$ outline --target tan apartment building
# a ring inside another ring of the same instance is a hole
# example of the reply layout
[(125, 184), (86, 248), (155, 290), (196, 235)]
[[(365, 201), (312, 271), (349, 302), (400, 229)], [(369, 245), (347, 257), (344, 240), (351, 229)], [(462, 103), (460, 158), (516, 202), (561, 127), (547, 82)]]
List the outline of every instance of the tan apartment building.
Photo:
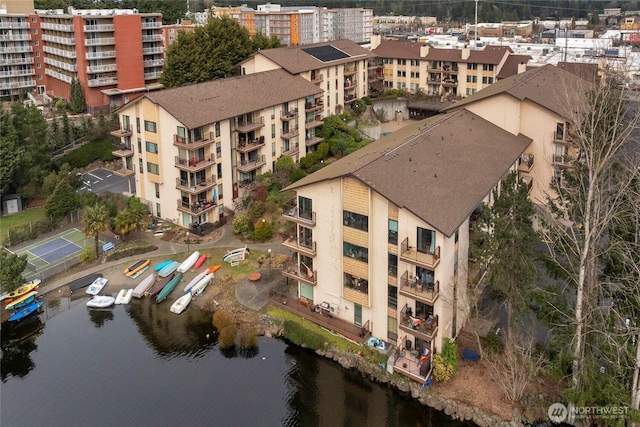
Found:
[(525, 135), (531, 139), (531, 143), (519, 161), (518, 169), (524, 179), (530, 186), (530, 199), (537, 204), (545, 204), (547, 196), (556, 194), (554, 189), (563, 182), (562, 174), (565, 169), (570, 167), (577, 154), (571, 142), (571, 122), (575, 117), (575, 106), (586, 91), (588, 82), (575, 74), (552, 65), (545, 65), (502, 80), (487, 88), (448, 107), (449, 111), (464, 109), (471, 111), (514, 135)]
[(289, 155), (296, 161), (307, 153), (307, 147), (302, 141), (307, 116), (313, 118), (312, 125), (322, 125), (320, 118), (316, 122), (315, 109), (308, 108), (323, 91), (317, 86), (298, 76), (293, 76), (280, 69), (148, 93), (123, 107), (118, 112), (121, 128), (112, 133), (121, 138), (121, 146), (112, 153), (122, 159), (120, 174), (135, 175), (136, 195), (148, 202), (154, 215), (184, 227), (215, 222), (227, 210), (233, 210), (233, 201), (240, 196), (242, 184), (253, 181), (257, 174), (273, 170), (275, 162), (281, 155)]
[[(368, 94), (368, 61), (376, 55), (348, 39), (311, 45), (262, 50), (257, 52), (246, 60), (240, 63), (242, 74), (250, 74), (263, 71), (277, 69), (284, 69), (292, 75), (300, 76), (316, 85), (323, 91), (310, 107), (317, 108), (316, 113), (321, 119), (331, 114), (342, 112), (346, 106)], [(320, 141), (315, 136), (315, 129), (312, 127), (307, 129), (305, 143), (312, 148)], [(312, 120), (310, 115), (306, 120)]]
[(358, 342), (365, 342), (371, 335), (395, 345), (402, 350), (392, 369), (424, 384), (430, 372), (429, 363), (418, 366), (421, 358), (441, 349), (443, 337), (455, 337), (464, 324), (467, 282), (482, 280), (485, 270), (469, 260), (470, 227), (483, 203), (491, 203), (492, 193), (506, 173), (516, 168), (518, 160), (531, 141), (523, 135), (515, 136), (466, 109), (414, 123), (374, 142), (287, 187), (296, 192), (296, 205), (285, 211), (283, 217), (296, 225), (295, 235), (285, 241), (282, 246), (292, 251), (292, 264), (284, 267), (283, 274), (288, 280), (288, 293), (271, 296), (274, 303)]
[(480, 50), (468, 48), (458, 49), (438, 48), (418, 42), (382, 40), (380, 36), (374, 36), (371, 41), (372, 53), (381, 58), (383, 65), (383, 88), (407, 90), (415, 93), (419, 88), (429, 95), (461, 98), (471, 95), (496, 82), (499, 75), (504, 77), (506, 70), (512, 70), (514, 61), (520, 63), (528, 61), (529, 56), (521, 55), (512, 58), (513, 53), (509, 47), (497, 46), (487, 46)]
[[(29, 14), (33, 14), (33, 3), (31, 3), (31, 12), (24, 12), (25, 8), (15, 6), (10, 9), (0, 9), (0, 98), (23, 97), (28, 93), (34, 92), (36, 88), (36, 69), (33, 42), (33, 34), (35, 30), (37, 38), (37, 28), (31, 28)], [(40, 67), (40, 82), (44, 72)], [(41, 61), (38, 66), (42, 67)], [(17, 12), (12, 13), (13, 9)]]

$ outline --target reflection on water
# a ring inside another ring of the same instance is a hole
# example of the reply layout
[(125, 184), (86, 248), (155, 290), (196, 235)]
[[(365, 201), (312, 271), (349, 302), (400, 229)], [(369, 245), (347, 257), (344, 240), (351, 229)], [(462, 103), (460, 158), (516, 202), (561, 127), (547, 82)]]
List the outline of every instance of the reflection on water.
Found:
[[(89, 310), (84, 305), (86, 298), (61, 304), (66, 310), (46, 319), (46, 330), (39, 318), (32, 326), (24, 325), (26, 338), (2, 328), (2, 396), (0, 410), (3, 425), (19, 426), (86, 425), (96, 426), (199, 425), (234, 426), (254, 425), (275, 426), (466, 426), (398, 395), (388, 388), (364, 379), (356, 372), (343, 369), (333, 361), (317, 357), (314, 353), (277, 340), (258, 338), (258, 348), (250, 351), (220, 352), (210, 314), (191, 306), (179, 316), (169, 312), (169, 304), (157, 304), (149, 299), (135, 300), (128, 306), (116, 306), (106, 311)], [(25, 419), (24, 402), (32, 401), (37, 395), (37, 404), (29, 407), (29, 417)]]

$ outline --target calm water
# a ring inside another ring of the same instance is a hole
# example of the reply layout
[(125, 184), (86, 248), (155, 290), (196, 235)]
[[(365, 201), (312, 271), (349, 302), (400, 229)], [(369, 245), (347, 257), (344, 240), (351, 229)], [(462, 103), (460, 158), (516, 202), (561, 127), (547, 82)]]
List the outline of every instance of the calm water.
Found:
[(148, 299), (102, 311), (89, 310), (85, 307), (86, 297), (49, 302), (45, 313), (17, 330), (10, 330), (2, 325), (1, 396), (0, 422), (3, 427), (24, 426), (116, 426), (181, 425), (249, 426), (464, 426), (442, 414), (405, 399), (388, 388), (366, 380), (330, 361), (278, 340), (260, 339), (258, 351), (248, 354), (223, 354), (217, 345), (210, 315), (191, 307), (180, 316), (169, 313), (169, 303), (158, 305)]

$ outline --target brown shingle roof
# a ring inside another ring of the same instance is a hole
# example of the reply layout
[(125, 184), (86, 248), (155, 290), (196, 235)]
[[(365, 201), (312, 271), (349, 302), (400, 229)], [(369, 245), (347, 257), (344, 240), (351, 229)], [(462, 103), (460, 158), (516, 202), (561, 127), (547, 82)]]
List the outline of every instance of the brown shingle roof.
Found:
[(522, 63), (527, 64), (532, 58), (528, 55), (517, 55), (509, 55), (506, 60), (496, 77), (498, 79), (502, 79), (518, 74), (518, 65)]
[(470, 50), (469, 58), (465, 60), (462, 59), (462, 50), (451, 48), (440, 48), (429, 45), (429, 51), (425, 57), (420, 57), (420, 49), (424, 44), (419, 42), (383, 40), (377, 48), (371, 51), (379, 57), (385, 58), (416, 59), (457, 62), (466, 63), (499, 64), (506, 53), (512, 53), (511, 48), (504, 46), (487, 46), (482, 50)]
[(492, 64), (497, 65), (507, 53), (512, 53), (512, 51), (509, 47), (505, 46), (499, 46), (489, 45), (485, 46), (483, 50), (471, 50), (469, 57), (465, 62), (470, 63)]
[(378, 47), (377, 47), (371, 51), (379, 57), (384, 58), (414, 59), (421, 59), (420, 54), (420, 48), (423, 44), (422, 43), (405, 41), (397, 41), (383, 40)]
[(192, 129), (250, 112), (258, 111), (272, 106), (324, 92), (319, 87), (299, 76), (294, 76), (283, 70), (279, 69), (269, 71), (223, 79), (148, 93), (144, 96), (154, 103), (158, 104), (188, 128)]
[(564, 70), (552, 65), (546, 65), (541, 67), (534, 68), (522, 73), (503, 79), (444, 109), (451, 111), (486, 98), (506, 93), (521, 101), (527, 99), (570, 120), (578, 109), (576, 106), (584, 94), (589, 83)]
[(461, 110), (453, 113), (439, 115), (410, 125), (384, 137), (287, 187), (287, 190), (294, 190), (312, 184), (345, 176), (354, 176), (395, 204), (408, 210), (446, 235), (451, 236), (460, 225), (471, 213), (530, 144), (532, 140), (522, 135), (514, 136), (467, 110)]
[[(376, 56), (372, 52), (349, 40), (339, 40), (335, 41), (314, 44), (262, 50), (253, 55), (261, 54), (292, 74), (297, 74), (330, 66), (351, 62), (362, 59), (370, 58)], [(314, 47), (326, 46), (329, 45), (344, 52), (350, 56), (346, 58), (328, 62), (323, 62), (314, 57), (303, 50)]]

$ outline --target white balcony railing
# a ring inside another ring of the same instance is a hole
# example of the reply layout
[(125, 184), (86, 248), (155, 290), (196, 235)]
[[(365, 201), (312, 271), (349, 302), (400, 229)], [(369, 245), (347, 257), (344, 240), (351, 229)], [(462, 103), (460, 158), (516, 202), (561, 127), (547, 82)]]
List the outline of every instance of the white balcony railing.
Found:
[(16, 70), (0, 71), (0, 77), (17, 77), (22, 76), (35, 75), (35, 70), (33, 69), (20, 69)]
[(141, 24), (141, 28), (146, 29), (157, 28), (161, 28), (163, 23), (155, 21), (150, 21), (148, 22), (142, 22)]
[(22, 88), (35, 87), (36, 85), (35, 80), (29, 79), (31, 80), (24, 80), (16, 81), (12, 82), (0, 83), (0, 89), (15, 89)]
[(116, 52), (112, 50), (108, 51), (90, 52), (88, 52), (85, 57), (89, 60), (99, 59), (110, 58), (115, 58), (116, 56)]
[(68, 71), (75, 72), (77, 71), (77, 66), (74, 64), (56, 60), (49, 57), (45, 57), (44, 60), (45, 63), (54, 66)]
[(55, 43), (69, 45), (75, 45), (76, 43), (74, 38), (70, 37), (52, 36), (54, 35), (43, 34), (42, 37), (43, 40)]
[(43, 48), (44, 52), (64, 57), (74, 59), (76, 58), (76, 52), (74, 51), (61, 49), (48, 46), (44, 46)]
[(144, 73), (144, 79), (147, 80), (152, 79), (156, 79), (160, 77), (162, 73), (160, 72), (152, 72), (150, 73)]
[(153, 54), (160, 54), (164, 52), (164, 51), (163, 47), (152, 47), (150, 48), (143, 48), (143, 53), (144, 55)]
[(164, 38), (162, 34), (154, 34), (150, 35), (144, 35), (142, 36), (142, 40), (143, 42), (162, 41)]
[(108, 78), (104, 78), (92, 79), (88, 80), (88, 86), (91, 87), (103, 86), (108, 85), (117, 84), (117, 77), (106, 77)]
[(87, 73), (91, 73), (108, 72), (117, 71), (117, 64), (113, 64), (89, 66), (86, 67), (86, 69)]
[(53, 70), (49, 68), (45, 68), (45, 74), (70, 84), (73, 80), (72, 77), (66, 75)]
[(0, 22), (0, 29), (28, 29), (29, 27), (29, 23), (27, 22)]
[(69, 32), (74, 32), (73, 25), (64, 24), (60, 24), (47, 22), (42, 22), (41, 24), (41, 28), (44, 29), (51, 30)]
[(22, 53), (31, 52), (33, 51), (33, 47), (25, 44), (19, 44), (15, 45), (3, 47), (0, 47), (0, 53)]
[(31, 35), (29, 34), (0, 34), (0, 40), (22, 41), (27, 41), (31, 40)]
[(164, 59), (157, 59), (155, 60), (146, 60), (143, 62), (144, 66), (144, 67), (148, 67), (163, 66), (164, 64)]
[(84, 28), (83, 26), (85, 32), (110, 32), (115, 30), (115, 26), (112, 24), (101, 24), (99, 25), (84, 25)]
[(34, 58), (0, 58), (0, 65), (7, 65), (26, 64), (33, 64), (34, 62)]
[(85, 39), (84, 45), (87, 46), (108, 45), (114, 45), (115, 43), (115, 38), (113, 37), (109, 37), (105, 38), (91, 38)]

